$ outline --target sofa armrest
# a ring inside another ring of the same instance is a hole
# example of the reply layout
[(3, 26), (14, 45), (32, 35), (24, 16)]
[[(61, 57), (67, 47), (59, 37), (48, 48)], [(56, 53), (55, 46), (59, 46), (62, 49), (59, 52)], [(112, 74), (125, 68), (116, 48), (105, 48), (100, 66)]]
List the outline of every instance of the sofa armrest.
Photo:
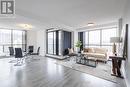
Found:
[(108, 61), (109, 57), (109, 55), (108, 57), (109, 53), (107, 53), (109, 52), (105, 53), (105, 56)]

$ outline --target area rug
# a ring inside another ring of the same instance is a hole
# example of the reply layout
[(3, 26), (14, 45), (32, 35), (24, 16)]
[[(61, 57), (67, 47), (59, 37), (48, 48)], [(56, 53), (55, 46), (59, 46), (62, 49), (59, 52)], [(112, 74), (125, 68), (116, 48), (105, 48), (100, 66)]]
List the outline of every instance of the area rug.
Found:
[(84, 65), (78, 64), (74, 61), (60, 60), (58, 61), (57, 61), (54, 63), (65, 66), (66, 67), (71, 68), (75, 70), (77, 70), (81, 72), (95, 76), (101, 78), (112, 82), (117, 83), (117, 77), (111, 76), (111, 62), (109, 61), (105, 64), (106, 63), (98, 62), (98, 63), (96, 68)]

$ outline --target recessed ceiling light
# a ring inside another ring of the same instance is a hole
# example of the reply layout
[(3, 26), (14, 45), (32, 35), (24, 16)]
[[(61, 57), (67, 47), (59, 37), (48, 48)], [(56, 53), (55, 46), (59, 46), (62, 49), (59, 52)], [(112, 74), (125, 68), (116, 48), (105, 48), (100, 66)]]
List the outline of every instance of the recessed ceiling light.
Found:
[(32, 25), (28, 24), (18, 24), (19, 27), (26, 29), (32, 29), (34, 27)]
[(87, 26), (94, 26), (94, 23), (88, 23)]

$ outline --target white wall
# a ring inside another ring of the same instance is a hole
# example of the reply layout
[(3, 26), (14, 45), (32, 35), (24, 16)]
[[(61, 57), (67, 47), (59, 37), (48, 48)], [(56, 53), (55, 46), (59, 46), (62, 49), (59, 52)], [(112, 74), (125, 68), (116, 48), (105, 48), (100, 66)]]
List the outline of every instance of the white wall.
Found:
[(37, 39), (37, 32), (35, 31), (30, 30), (28, 31), (27, 32), (27, 48), (28, 50), (28, 46), (33, 45), (34, 47), (34, 52), (36, 52), (37, 48), (37, 41), (36, 43)]
[(41, 56), (45, 56), (46, 50), (46, 31), (44, 30), (41, 30), (37, 31), (37, 47), (40, 47), (40, 54)]
[(126, 77), (127, 87), (130, 87), (130, 0), (127, 0), (127, 3), (126, 8), (124, 12), (123, 21), (123, 26), (125, 26), (125, 24), (129, 24), (128, 35), (128, 44), (129, 42), (128, 47), (128, 58), (125, 62), (126, 64), (125, 68), (126, 72), (125, 70)]
[(43, 56), (45, 55), (46, 51), (46, 31), (44, 30), (40, 30), (36, 31), (27, 31), (27, 48), (29, 45), (33, 45), (34, 47), (34, 52), (37, 52), (38, 47), (40, 47), (40, 55)]

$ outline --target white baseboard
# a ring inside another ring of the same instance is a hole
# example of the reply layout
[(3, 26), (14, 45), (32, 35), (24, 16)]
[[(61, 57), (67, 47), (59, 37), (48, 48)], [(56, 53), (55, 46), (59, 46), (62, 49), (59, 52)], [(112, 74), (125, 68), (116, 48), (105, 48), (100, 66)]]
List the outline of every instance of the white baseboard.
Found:
[(64, 59), (68, 57), (69, 56), (60, 56), (48, 54), (45, 55), (45, 56), (54, 58), (59, 59)]

